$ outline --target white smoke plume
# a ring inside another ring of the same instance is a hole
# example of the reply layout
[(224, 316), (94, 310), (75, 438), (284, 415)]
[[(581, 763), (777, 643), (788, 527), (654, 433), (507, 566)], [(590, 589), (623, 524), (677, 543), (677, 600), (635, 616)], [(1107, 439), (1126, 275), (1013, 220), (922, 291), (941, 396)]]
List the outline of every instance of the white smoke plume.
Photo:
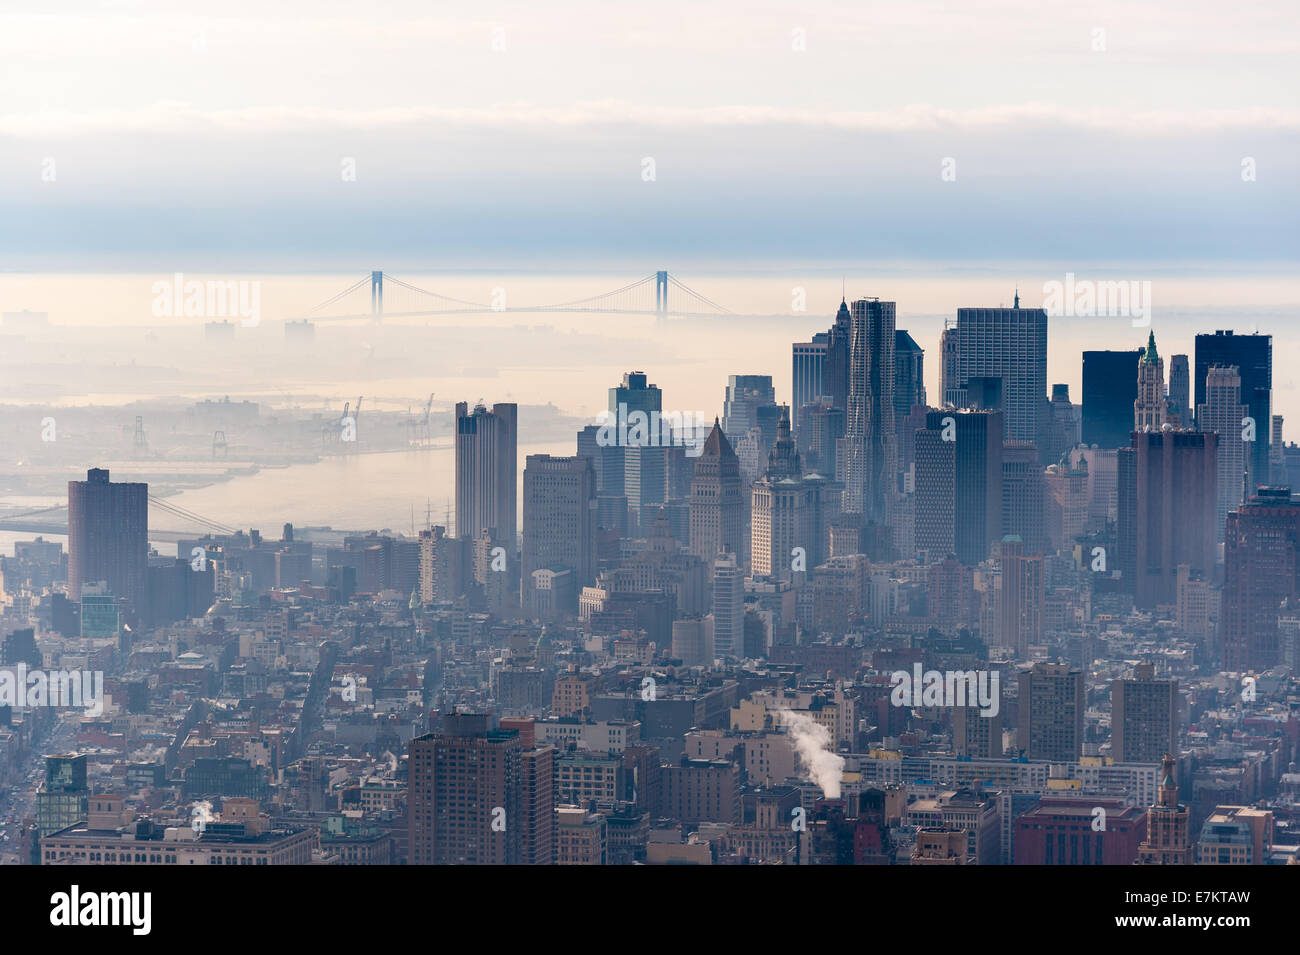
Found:
[(831, 737), (829, 731), (807, 714), (783, 709), (780, 713), (780, 722), (785, 725), (795, 747), (799, 763), (828, 799), (838, 799), (841, 794), (841, 782), (845, 759), (831, 750)]

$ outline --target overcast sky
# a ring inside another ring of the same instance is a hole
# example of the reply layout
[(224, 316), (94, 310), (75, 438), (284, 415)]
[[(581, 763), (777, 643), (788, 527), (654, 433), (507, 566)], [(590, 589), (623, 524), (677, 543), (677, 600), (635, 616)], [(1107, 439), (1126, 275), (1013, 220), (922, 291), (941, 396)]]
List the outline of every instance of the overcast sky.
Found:
[(945, 267), (1045, 261), (1068, 267), (1144, 264), (1243, 271), (1281, 269), (1300, 253), (1300, 75), (1295, 0), (1241, 4), (1181, 0), (1147, 3), (959, 2), (799, 3), (731, 2), (388, 2), (0, 2), (0, 265), (9, 268), (270, 269), (384, 267), (581, 268), (689, 262), (696, 268), (748, 264), (917, 263)]

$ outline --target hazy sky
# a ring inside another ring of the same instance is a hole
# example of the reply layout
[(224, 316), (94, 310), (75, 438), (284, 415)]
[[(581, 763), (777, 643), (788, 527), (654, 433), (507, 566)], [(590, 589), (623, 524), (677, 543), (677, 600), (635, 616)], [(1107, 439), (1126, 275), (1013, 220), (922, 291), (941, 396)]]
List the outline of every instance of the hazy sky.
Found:
[(1300, 253), (1299, 40), (1294, 0), (1270, 2), (877, 2), (527, 2), (81, 2), (7, 0), (0, 7), (0, 249), (7, 269), (221, 269), (479, 267), (699, 267), (749, 263), (849, 265), (888, 262), (951, 265), (1017, 262), (1248, 271), (1279, 269)]

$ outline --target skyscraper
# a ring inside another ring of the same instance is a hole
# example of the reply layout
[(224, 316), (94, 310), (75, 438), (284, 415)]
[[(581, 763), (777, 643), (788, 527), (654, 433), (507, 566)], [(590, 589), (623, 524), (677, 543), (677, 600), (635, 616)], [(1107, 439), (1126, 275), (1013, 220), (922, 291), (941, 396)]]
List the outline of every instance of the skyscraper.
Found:
[(691, 485), (690, 516), (690, 552), (710, 563), (720, 552), (734, 553), (744, 563), (745, 512), (738, 461), (717, 419), (695, 464)]
[(894, 400), (895, 432), (900, 441), (904, 422), (915, 405), (926, 405), (926, 393), (924, 381), (924, 351), (905, 329), (895, 329), (895, 359)]
[(996, 645), (1013, 649), (1020, 659), (1027, 658), (1029, 647), (1039, 645), (1043, 642), (1044, 625), (1045, 583), (1044, 562), (1041, 553), (1030, 553), (1018, 538), (1009, 535), (1000, 542), (997, 561), (999, 576), (999, 588), (996, 601), (995, 639)]
[(1137, 368), (1145, 353), (1141, 350), (1126, 351), (1084, 351), (1082, 358), (1082, 442), (1105, 449), (1127, 447), (1134, 420), (1134, 404), (1137, 399)]
[(1137, 396), (1134, 401), (1134, 431), (1158, 431), (1164, 425), (1167, 406), (1164, 384), (1164, 361), (1158, 354), (1153, 332), (1151, 330), (1147, 347), (1137, 367)]
[(935, 561), (953, 552), (962, 563), (974, 566), (989, 556), (991, 543), (1001, 538), (1002, 488), (1003, 416), (1001, 412), (933, 411), (927, 415), (925, 428), (917, 432), (915, 440), (915, 546)]
[(492, 729), (489, 714), (449, 714), (443, 716), (443, 732), (413, 739), (410, 744), (409, 771), (409, 850), (412, 865), (494, 864), (498, 865), (551, 864), (554, 838), (554, 748), (547, 746), (525, 750), (517, 729)]
[(1152, 763), (1177, 750), (1178, 684), (1177, 679), (1159, 679), (1154, 676), (1154, 666), (1149, 663), (1138, 663), (1130, 677), (1113, 680), (1111, 688), (1111, 755), (1115, 762)]
[(1288, 488), (1261, 488), (1252, 498), (1227, 516), (1225, 540), (1225, 569), (1222, 596), (1222, 666), (1225, 671), (1262, 670), (1278, 664), (1278, 620), (1284, 602), (1300, 600), (1300, 499), (1293, 498)]
[(567, 570), (572, 572), (573, 585), (555, 605), (554, 609), (575, 612), (577, 593), (594, 581), (597, 502), (594, 471), (588, 457), (557, 457), (541, 454), (527, 456), (524, 474), (524, 528), (521, 561), (521, 596), (525, 609), (538, 610), (534, 572), (545, 570)]
[[(656, 385), (649, 383), (645, 372), (633, 371), (624, 374), (622, 385), (609, 389), (609, 413), (618, 445), (614, 454), (606, 457), (602, 468), (604, 475), (601, 492), (606, 495), (626, 495), (630, 535), (639, 533), (643, 523), (649, 524), (665, 500), (667, 447), (673, 438), (665, 432), (662, 422), (662, 392)], [(639, 419), (644, 422), (640, 430), (636, 426)]]
[(800, 416), (800, 411), (806, 405), (817, 402), (828, 393), (825, 389), (825, 369), (830, 333), (823, 332), (814, 335), (811, 342), (793, 343), (792, 348), (792, 392), (791, 405), (794, 415), (793, 430), (797, 432), (806, 426)]
[(1205, 395), (1207, 400), (1197, 408), (1197, 421), (1199, 430), (1218, 434), (1217, 475), (1218, 482), (1215, 531), (1217, 541), (1222, 541), (1227, 513), (1241, 504), (1246, 483), (1247, 458), (1243, 439), (1243, 419), (1249, 411), (1240, 401), (1241, 380), (1236, 367), (1213, 366), (1208, 370)]
[(1188, 356), (1184, 354), (1172, 355), (1169, 371), (1168, 392), (1168, 408), (1170, 417), (1177, 418), (1177, 427), (1190, 428), (1193, 423), (1193, 410), (1191, 406), (1190, 376)]
[(1241, 379), (1240, 397), (1254, 423), (1255, 439), (1248, 451), (1252, 484), (1249, 489), (1252, 493), (1258, 484), (1267, 482), (1268, 472), (1268, 424), (1271, 414), (1272, 362), (1271, 335), (1237, 335), (1231, 330), (1219, 330), (1212, 334), (1195, 335), (1194, 382), (1196, 408), (1206, 402), (1206, 391), (1209, 369), (1215, 366), (1235, 366)]
[(1034, 442), (1041, 452), (1043, 445), (1043, 423), (1047, 393), (1047, 345), (1048, 321), (1046, 312), (1040, 308), (1019, 308), (962, 308), (958, 310), (957, 323), (952, 329), (953, 367), (950, 388), (961, 390), (974, 378), (993, 377), (1002, 379), (1002, 397), (1007, 437)]
[(145, 611), (148, 559), (148, 484), (142, 483), (110, 482), (110, 470), (95, 468), (87, 471), (87, 481), (68, 481), (68, 591), (72, 601), (80, 600), (83, 585), (106, 581), (110, 592), (122, 602), (128, 616)]
[(897, 448), (894, 411), (895, 339), (895, 303), (863, 298), (854, 302), (851, 309), (852, 323), (849, 370), (849, 388), (844, 445), (847, 458), (843, 509), (844, 513), (861, 515), (864, 522), (884, 525), (888, 523), (896, 490)]
[(1014, 441), (1004, 442), (1002, 452), (1001, 520), (1000, 531), (1004, 536), (1013, 535), (1019, 538), (1026, 554), (1043, 554), (1048, 544), (1048, 521), (1047, 484), (1037, 451), (1031, 443)]
[(1077, 760), (1082, 751), (1085, 699), (1082, 672), (1061, 663), (1043, 663), (1039, 662), (1019, 672), (1018, 713), (1018, 746), (1029, 759), (1068, 762)]
[(518, 407), (513, 403), (497, 403), (490, 412), (481, 402), (470, 413), (467, 402), (458, 402), (455, 408), (456, 428), (456, 536), (465, 540), (474, 540), (486, 529), (492, 538), (513, 553), (516, 541)]
[(833, 326), (828, 330), (827, 352), (824, 370), (824, 393), (831, 398), (831, 406), (843, 410), (847, 410), (849, 383), (849, 365), (852, 328), (852, 318), (847, 302), (843, 300), (837, 311)]
[(724, 412), (722, 423), (724, 433), (733, 444), (749, 433), (754, 428), (760, 426), (760, 410), (767, 408), (775, 408), (775, 393), (770, 375), (730, 375), (724, 397)]
[(715, 654), (722, 658), (743, 656), (744, 643), (744, 575), (734, 554), (726, 553), (716, 556), (712, 563), (713, 569), (712, 585), (713, 649)]
[(1217, 502), (1217, 434), (1173, 430), (1132, 433), (1132, 446), (1119, 452), (1117, 544), (1127, 590), (1129, 578), (1137, 606), (1145, 609), (1176, 604), (1178, 565), (1187, 564), (1192, 573), (1212, 577), (1215, 560), (1215, 517)]
[[(778, 578), (784, 580), (803, 579), (803, 572), (816, 566), (822, 559), (815, 530), (816, 488), (804, 483), (800, 458), (790, 433), (789, 408), (783, 405), (777, 440), (770, 452), (766, 471), (751, 489), (751, 567), (753, 575)], [(802, 548), (801, 571), (795, 572), (793, 557), (796, 548)]]

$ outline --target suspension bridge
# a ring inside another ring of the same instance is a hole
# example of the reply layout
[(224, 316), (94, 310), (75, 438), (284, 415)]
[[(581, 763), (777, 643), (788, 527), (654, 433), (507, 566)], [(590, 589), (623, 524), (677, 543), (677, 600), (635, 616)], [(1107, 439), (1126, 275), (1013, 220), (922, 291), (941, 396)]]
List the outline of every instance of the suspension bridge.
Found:
[(423, 289), (382, 271), (374, 271), (298, 317), (313, 322), (367, 319), (377, 323), (384, 319), (459, 314), (568, 312), (658, 316), (662, 318), (704, 318), (731, 315), (731, 311), (689, 287), (667, 271), (659, 271), (622, 287), (580, 299), (552, 304), (519, 306), (507, 304), (504, 289), (494, 289), (491, 302), (473, 302)]
[[(217, 535), (234, 535), (238, 529), (206, 517), (166, 499), (149, 494), (150, 518), (149, 538), (156, 542), (175, 542), (196, 537), (206, 533)], [(66, 504), (52, 506), (17, 512), (0, 512), (0, 531), (61, 535), (68, 533), (68, 514)], [(187, 526), (189, 530), (159, 530), (153, 520), (157, 517)]]

